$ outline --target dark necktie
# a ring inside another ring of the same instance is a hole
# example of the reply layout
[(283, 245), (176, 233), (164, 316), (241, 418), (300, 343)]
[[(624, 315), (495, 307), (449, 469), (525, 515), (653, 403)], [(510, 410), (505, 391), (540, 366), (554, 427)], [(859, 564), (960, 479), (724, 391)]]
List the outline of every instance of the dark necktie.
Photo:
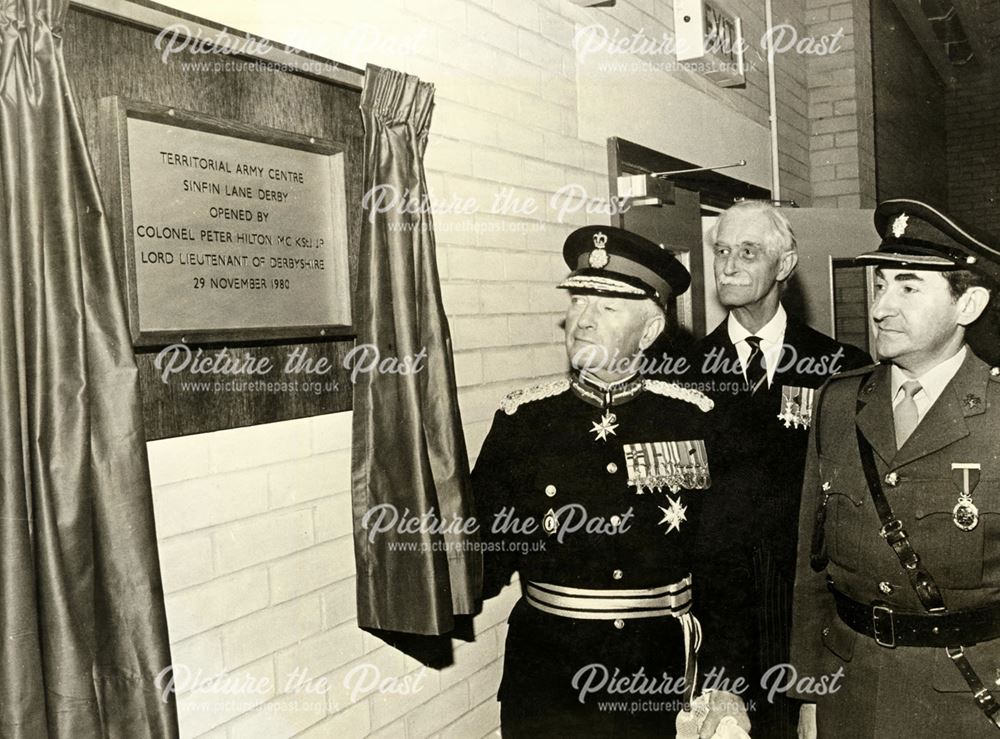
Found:
[(746, 366), (746, 375), (749, 387), (750, 394), (753, 395), (766, 383), (767, 372), (761, 347), (761, 338), (757, 336), (748, 336), (746, 340), (751, 349)]

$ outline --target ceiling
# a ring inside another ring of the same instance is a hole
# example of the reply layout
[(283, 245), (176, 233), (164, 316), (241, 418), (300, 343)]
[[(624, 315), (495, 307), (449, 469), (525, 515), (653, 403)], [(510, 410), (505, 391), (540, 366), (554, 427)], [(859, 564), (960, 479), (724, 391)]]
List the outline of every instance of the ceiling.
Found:
[(947, 84), (956, 85), (976, 74), (1000, 72), (1000, 0), (892, 0), (940, 76)]

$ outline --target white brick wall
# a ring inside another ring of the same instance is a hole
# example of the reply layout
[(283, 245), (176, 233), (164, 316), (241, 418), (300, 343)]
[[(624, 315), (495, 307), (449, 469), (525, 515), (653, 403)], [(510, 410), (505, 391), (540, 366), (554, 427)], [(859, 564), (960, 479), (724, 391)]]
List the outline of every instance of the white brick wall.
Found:
[[(456, 645), (456, 664), (441, 671), (428, 670), (357, 628), (350, 494), (350, 412), (263, 426), (153, 442), (148, 445), (173, 662), (177, 680), (179, 713), (183, 738), (226, 739), (355, 736), (482, 736), (495, 731), (500, 717), (495, 697), (499, 678), (502, 629), (514, 592), (491, 604), (476, 622), (477, 642)], [(361, 670), (382, 680), (413, 680), (424, 671), (417, 690), (405, 696), (364, 686), (356, 697), (351, 694)], [(268, 448), (269, 431), (277, 442)], [(314, 693), (300, 688), (309, 683)]]
[[(499, 721), (497, 695), (508, 613), (517, 594), (512, 587), (476, 620), (476, 643), (456, 645), (456, 664), (442, 671), (427, 670), (357, 629), (350, 495), (350, 413), (150, 443), (149, 448), (163, 574), (174, 659), (205, 679), (221, 675), (267, 681), (261, 695), (218, 696), (187, 688), (179, 695), (183, 737), (218, 739), (302, 737), (477, 737), (495, 733)], [(476, 456), (501, 396), (514, 386), (564, 372), (566, 361), (559, 324), (566, 298), (553, 284), (567, 272), (559, 254), (564, 236), (577, 225), (607, 222), (607, 217), (583, 212), (560, 214), (551, 197), (565, 185), (580, 185), (588, 198), (607, 197), (607, 153), (601, 142), (580, 139), (574, 25), (600, 23), (627, 33), (642, 29), (649, 37), (672, 31), (672, 8), (668, 0), (620, 0), (614, 9), (581, 9), (564, 0), (385, 0), (379, 3), (322, 3), (317, 0), (247, 3), (243, 0), (164, 0), (175, 8), (362, 68), (369, 61), (407, 71), (436, 84), (436, 104), (426, 162), (429, 184), (438, 203), (475, 199), (476, 213), (435, 212), (439, 269), (454, 342), (459, 395), (470, 455)], [(805, 60), (788, 54), (778, 61), (781, 162), (785, 195), (808, 205), (815, 185), (858, 175), (849, 169), (820, 172), (818, 166), (852, 166), (857, 157), (839, 159), (840, 151), (857, 145), (857, 134), (845, 125), (857, 111), (844, 107), (852, 81), (840, 69), (815, 63), (822, 84), (808, 84)], [(761, 126), (767, 123), (766, 71), (758, 62), (748, 73), (746, 90), (724, 90), (693, 74), (674, 73), (690, 90)], [(368, 691), (354, 698), (343, 680), (375, 665), (383, 678), (420, 680), (421, 689), (407, 696)], [(830, 19), (802, 0), (776, 0), (776, 22), (820, 24)], [(732, 0), (731, 9), (743, 17), (748, 40), (756, 42), (764, 28), (760, 4), (747, 0)], [(328, 682), (321, 696), (285, 693), (287, 676), (297, 669)], [(370, 28), (383, 43), (364, 46), (351, 31)], [(497, 195), (520, 207), (494, 212)], [(813, 135), (808, 128), (820, 118), (832, 119)], [(413, 41), (413, 51), (397, 52), (392, 44)]]

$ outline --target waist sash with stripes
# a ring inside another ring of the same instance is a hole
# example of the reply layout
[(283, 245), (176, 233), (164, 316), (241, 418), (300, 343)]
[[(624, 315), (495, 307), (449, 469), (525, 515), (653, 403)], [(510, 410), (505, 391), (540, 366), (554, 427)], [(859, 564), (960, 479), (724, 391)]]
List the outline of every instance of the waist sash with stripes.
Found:
[(679, 620), (683, 632), (685, 657), (685, 702), (692, 700), (697, 684), (697, 657), (702, 638), (700, 622), (690, 612), (692, 600), (691, 575), (675, 583), (659, 587), (640, 589), (588, 589), (528, 581), (525, 595), (529, 604), (544, 612), (569, 618), (593, 620), (619, 620), (671, 616)]
[(691, 576), (677, 582), (660, 587), (640, 589), (590, 589), (536, 582), (528, 582), (526, 588), (526, 598), (532, 606), (547, 613), (577, 619), (606, 620), (673, 616), (678, 617), (689, 611), (691, 604)]

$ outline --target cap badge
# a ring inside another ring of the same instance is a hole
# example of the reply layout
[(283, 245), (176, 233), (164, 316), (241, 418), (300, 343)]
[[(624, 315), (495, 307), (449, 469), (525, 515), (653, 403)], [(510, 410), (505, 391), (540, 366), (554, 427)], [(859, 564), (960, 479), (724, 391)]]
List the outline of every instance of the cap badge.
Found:
[(892, 227), (892, 232), (894, 237), (899, 238), (905, 234), (909, 218), (908, 214), (902, 213), (894, 220)]
[(607, 235), (601, 232), (598, 232), (593, 235), (594, 249), (589, 256), (589, 264), (592, 268), (599, 269), (603, 268), (609, 263), (609, 257), (606, 251)]

